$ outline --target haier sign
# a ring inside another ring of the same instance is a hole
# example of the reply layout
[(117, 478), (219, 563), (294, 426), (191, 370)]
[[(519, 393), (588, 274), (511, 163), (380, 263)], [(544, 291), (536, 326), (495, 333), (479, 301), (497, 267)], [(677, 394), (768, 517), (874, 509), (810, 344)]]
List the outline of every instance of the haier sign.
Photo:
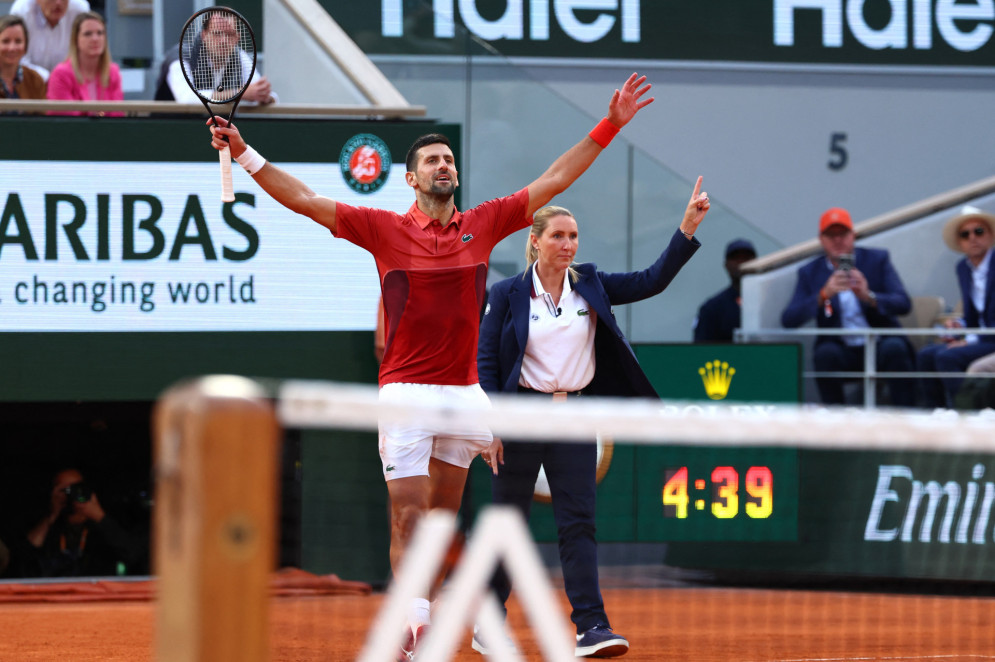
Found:
[(572, 58), (782, 62), (858, 64), (898, 64), (988, 67), (995, 65), (995, 0), (709, 0), (671, 0), (662, 3), (643, 0), (382, 0), (378, 3), (349, 3), (347, 11), (341, 11), (333, 0), (321, 0), (328, 11), (367, 53), (418, 55), (484, 53), (475, 42), (485, 42), (503, 55)]

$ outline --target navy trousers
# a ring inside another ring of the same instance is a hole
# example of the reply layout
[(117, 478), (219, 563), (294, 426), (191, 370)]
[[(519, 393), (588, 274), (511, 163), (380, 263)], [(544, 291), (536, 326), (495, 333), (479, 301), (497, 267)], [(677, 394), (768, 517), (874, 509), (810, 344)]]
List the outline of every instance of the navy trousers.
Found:
[[(953, 347), (940, 343), (931, 344), (922, 348), (917, 356), (918, 370), (924, 372), (965, 372), (972, 361), (995, 351), (995, 341), (986, 340)], [(922, 380), (923, 405), (927, 407), (953, 407), (954, 399), (963, 381), (963, 377), (948, 377), (941, 379), (926, 379)]]
[[(815, 346), (813, 363), (817, 372), (839, 372), (862, 371), (864, 367), (864, 346), (849, 346), (837, 341), (822, 341)], [(914, 363), (911, 349), (904, 338), (896, 336), (884, 336), (877, 340), (877, 370), (884, 372), (905, 372), (914, 370)], [(915, 403), (915, 383), (912, 379), (898, 378), (887, 380), (892, 406), (913, 407)], [(843, 379), (823, 377), (816, 380), (823, 404), (844, 404)]]
[[(509, 441), (504, 443), (504, 464), (499, 466), (499, 474), (492, 477), (493, 503), (512, 505), (528, 520), (540, 464), (544, 469), (550, 488), (555, 522), (557, 527), (559, 554), (566, 593), (572, 608), (571, 618), (579, 634), (597, 625), (609, 625), (599, 587), (595, 520), (597, 447), (592, 443), (568, 443), (564, 442), (530, 443)], [(492, 580), (492, 587), (503, 606), (510, 594), (512, 585), (501, 567)]]

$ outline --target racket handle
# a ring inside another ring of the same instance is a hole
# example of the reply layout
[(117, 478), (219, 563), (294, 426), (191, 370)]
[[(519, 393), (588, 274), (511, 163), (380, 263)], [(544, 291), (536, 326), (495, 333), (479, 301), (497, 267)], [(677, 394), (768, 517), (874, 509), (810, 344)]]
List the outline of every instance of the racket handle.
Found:
[(221, 179), (222, 193), (221, 198), (222, 202), (233, 202), (235, 199), (233, 189), (231, 155), (229, 146), (225, 146), (222, 150), (219, 150), (219, 155), (221, 171)]

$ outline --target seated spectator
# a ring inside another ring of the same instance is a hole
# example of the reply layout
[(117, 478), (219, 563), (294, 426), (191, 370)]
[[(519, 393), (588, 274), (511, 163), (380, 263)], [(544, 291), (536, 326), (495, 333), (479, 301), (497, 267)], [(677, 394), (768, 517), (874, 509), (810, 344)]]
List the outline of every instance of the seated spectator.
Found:
[[(170, 70), (174, 64), (178, 64), (179, 58), (179, 44), (177, 43), (165, 52), (159, 70), (154, 95), (154, 100), (159, 101), (175, 101), (175, 96), (170, 88), (168, 77)], [(180, 84), (185, 84), (181, 71), (180, 74)]]
[(745, 239), (735, 239), (726, 246), (724, 266), (730, 278), (731, 284), (725, 289), (706, 301), (700, 308), (694, 324), (694, 342), (732, 342), (735, 330), (741, 326), (741, 295), (740, 291), (741, 265), (757, 257), (756, 251), (752, 243)]
[[(795, 329), (814, 318), (818, 327), (862, 330), (870, 328), (899, 328), (898, 317), (911, 310), (911, 301), (885, 249), (855, 248), (855, 235), (850, 214), (842, 208), (831, 208), (821, 216), (819, 240), (825, 253), (799, 269), (795, 291), (782, 316), (782, 326)], [(817, 372), (854, 372), (864, 370), (865, 335), (859, 334), (851, 336), (817, 336), (814, 348), (814, 367)], [(877, 371), (905, 372), (913, 369), (913, 349), (905, 336), (885, 335), (876, 340)], [(897, 378), (888, 381), (891, 405), (907, 407), (914, 405), (915, 387), (911, 379)], [(822, 402), (826, 404), (841, 404), (845, 402), (842, 379), (819, 376), (816, 380)]]
[(23, 18), (12, 14), (0, 17), (0, 99), (44, 99), (46, 95), (45, 81), (38, 72), (21, 64), (29, 42), (28, 32)]
[(23, 17), (32, 36), (24, 63), (37, 69), (46, 81), (49, 76), (49, 72), (65, 59), (69, 53), (71, 29), (74, 21), (78, 15), (91, 9), (87, 0), (15, 0), (9, 13)]
[[(56, 66), (51, 75), (48, 86), (48, 98), (54, 100), (95, 101), (123, 101), (122, 79), (118, 66), (111, 60), (103, 17), (93, 12), (85, 12), (77, 16), (73, 25), (68, 59)], [(122, 112), (48, 111), (53, 115), (77, 115), (124, 116)]]
[[(947, 326), (964, 328), (995, 327), (995, 272), (992, 247), (995, 242), (995, 216), (973, 206), (964, 206), (960, 213), (949, 220), (943, 228), (943, 240), (953, 250), (966, 256), (957, 263), (955, 270), (962, 297), (963, 320), (951, 320)], [(918, 357), (918, 370), (925, 372), (964, 373), (974, 361), (995, 352), (995, 335), (969, 335), (952, 336), (942, 342), (929, 345), (920, 350)], [(928, 407), (950, 407), (964, 378), (959, 376), (937, 379), (923, 380), (923, 404)]]
[[(198, 40), (191, 52), (181, 54), (192, 71), (209, 67), (209, 77), (225, 88), (236, 88), (242, 86), (251, 67), (251, 61), (245, 52), (237, 49), (238, 65), (233, 67), (228, 63), (233, 54), (233, 44), (219, 39)], [(190, 88), (183, 74), (179, 43), (167, 51), (160, 69), (154, 100), (167, 101), (174, 100), (181, 103), (199, 103), (197, 96)], [(276, 102), (278, 97), (273, 93), (270, 82), (256, 67), (249, 85), (240, 103), (265, 105)], [(235, 35), (232, 17), (220, 13), (212, 12), (208, 14), (201, 33), (214, 30)], [(225, 80), (235, 72), (236, 80)]]
[(53, 477), (47, 512), (12, 549), (12, 575), (20, 577), (111, 576), (145, 568), (148, 541), (126, 531), (116, 520), (106, 513), (92, 487), (84, 481), (83, 473), (74, 468), (68, 468), (57, 472)]

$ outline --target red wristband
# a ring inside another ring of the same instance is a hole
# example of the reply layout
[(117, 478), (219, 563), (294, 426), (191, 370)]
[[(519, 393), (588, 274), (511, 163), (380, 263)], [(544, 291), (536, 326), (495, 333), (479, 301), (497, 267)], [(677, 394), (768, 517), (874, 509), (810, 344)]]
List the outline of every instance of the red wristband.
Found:
[(589, 137), (603, 148), (607, 147), (621, 129), (615, 125), (607, 118), (602, 118), (596, 127), (589, 132)]

